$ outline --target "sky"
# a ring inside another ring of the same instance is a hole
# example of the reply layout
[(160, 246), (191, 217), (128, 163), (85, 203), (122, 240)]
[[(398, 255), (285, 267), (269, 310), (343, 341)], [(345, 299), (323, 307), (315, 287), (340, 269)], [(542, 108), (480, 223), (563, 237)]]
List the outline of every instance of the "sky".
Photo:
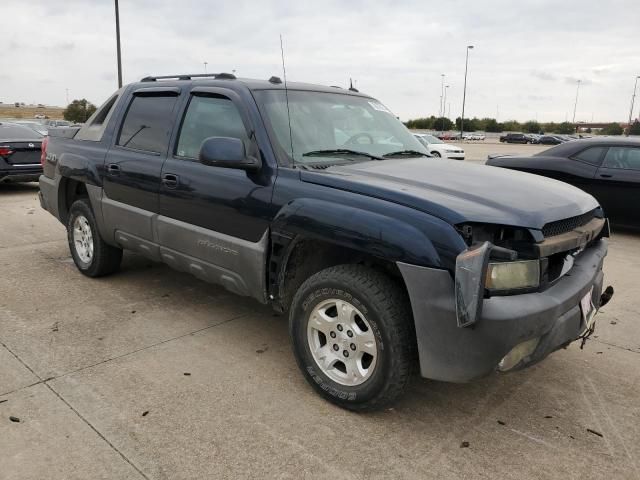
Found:
[[(288, 80), (347, 87), (351, 77), (359, 90), (377, 98), (403, 120), (439, 113), (443, 72), (447, 91), (446, 109), (452, 119), (461, 114), (466, 45), (475, 45), (469, 56), (465, 117), (491, 117), (506, 120), (571, 121), (580, 79), (575, 121), (627, 121), (635, 79), (640, 73), (640, 2), (636, 0), (552, 0), (464, 0), (348, 0), (285, 0), (120, 0), (123, 82), (130, 83), (150, 74), (203, 73), (206, 61), (208, 72), (232, 72), (240, 77), (263, 78), (282, 74), (279, 35), (283, 37)], [(117, 87), (114, 0), (1, 0), (0, 101), (7, 103), (20, 102), (65, 106), (68, 88), (69, 99), (86, 98), (99, 106)], [(640, 96), (633, 115), (640, 116)]]

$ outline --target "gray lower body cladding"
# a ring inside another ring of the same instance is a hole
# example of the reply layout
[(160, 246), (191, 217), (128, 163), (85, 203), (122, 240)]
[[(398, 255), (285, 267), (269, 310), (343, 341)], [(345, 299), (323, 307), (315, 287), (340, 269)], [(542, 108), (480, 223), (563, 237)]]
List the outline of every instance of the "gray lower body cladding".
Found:
[[(87, 191), (103, 240), (109, 244), (134, 251), (156, 261), (161, 261), (178, 270), (188, 272), (205, 281), (218, 284), (239, 295), (252, 297), (266, 304), (266, 259), (268, 244), (268, 230), (258, 242), (251, 242), (193, 225), (109, 199), (100, 187), (86, 184)], [(40, 179), (40, 205), (63, 222), (64, 213), (59, 201), (60, 177), (52, 179), (42, 175)]]
[(239, 295), (252, 297), (264, 303), (266, 299), (266, 257), (268, 242), (268, 230), (257, 243), (243, 240), (108, 199), (103, 193), (100, 204), (105, 241), (142, 254), (154, 260), (163, 262), (177, 270), (188, 272), (205, 281), (218, 284)]
[(541, 360), (554, 351), (577, 339), (585, 327), (579, 305), (580, 301), (593, 286), (592, 302), (598, 308), (603, 282), (602, 264), (607, 252), (607, 239), (601, 239), (578, 256), (571, 271), (544, 292), (494, 297), (484, 299), (481, 319), (471, 328), (461, 328), (457, 327), (454, 297), (454, 282), (448, 271), (398, 263), (399, 267), (405, 281), (411, 301), (417, 338), (421, 372), (423, 377), (452, 382), (465, 382), (494, 372), (500, 360), (518, 344), (536, 338), (540, 340), (535, 350), (519, 368), (530, 365)]

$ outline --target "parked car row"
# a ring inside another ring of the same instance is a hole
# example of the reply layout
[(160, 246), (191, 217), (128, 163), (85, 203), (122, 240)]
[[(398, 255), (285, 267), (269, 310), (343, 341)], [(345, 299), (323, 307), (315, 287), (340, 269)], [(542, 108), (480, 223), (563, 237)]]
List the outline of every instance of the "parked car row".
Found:
[(499, 137), (500, 142), (505, 143), (533, 144), (556, 145), (580, 138), (589, 138), (576, 135), (548, 134), (516, 133), (508, 133)]

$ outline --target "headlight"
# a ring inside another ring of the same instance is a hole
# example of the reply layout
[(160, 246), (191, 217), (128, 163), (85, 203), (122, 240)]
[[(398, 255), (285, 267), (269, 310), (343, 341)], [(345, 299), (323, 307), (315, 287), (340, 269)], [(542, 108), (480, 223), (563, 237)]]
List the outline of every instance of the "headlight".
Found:
[(510, 290), (534, 288), (539, 286), (540, 278), (540, 264), (538, 260), (526, 260), (524, 261), (504, 262), (494, 263), (490, 262), (487, 269), (485, 287), (490, 290)]

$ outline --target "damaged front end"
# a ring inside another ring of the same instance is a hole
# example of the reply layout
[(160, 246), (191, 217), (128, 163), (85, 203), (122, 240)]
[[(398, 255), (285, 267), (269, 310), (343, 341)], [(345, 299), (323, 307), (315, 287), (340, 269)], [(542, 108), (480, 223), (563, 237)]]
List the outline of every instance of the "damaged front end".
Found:
[[(554, 284), (571, 270), (577, 255), (602, 238), (609, 237), (609, 225), (600, 208), (586, 214), (546, 225), (541, 230), (494, 225), (468, 224), (456, 226), (469, 248), (458, 255), (455, 270), (455, 302), (458, 327), (470, 327), (481, 318), (484, 299), (495, 296), (542, 292)], [(596, 312), (602, 303), (608, 301), (610, 294), (605, 300), (601, 299), (595, 307)]]

